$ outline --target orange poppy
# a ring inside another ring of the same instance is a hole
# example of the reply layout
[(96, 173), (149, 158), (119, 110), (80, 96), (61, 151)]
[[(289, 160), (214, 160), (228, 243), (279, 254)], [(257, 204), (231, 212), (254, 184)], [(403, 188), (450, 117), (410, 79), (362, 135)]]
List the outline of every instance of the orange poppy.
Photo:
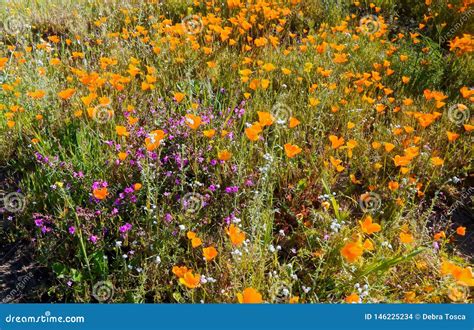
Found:
[(99, 98), (99, 104), (102, 106), (107, 106), (111, 104), (111, 99), (109, 97), (105, 96)]
[(299, 146), (288, 143), (284, 145), (284, 147), (285, 153), (287, 157), (292, 158), (296, 156), (297, 154), (301, 153), (302, 149)]
[(297, 126), (301, 123), (298, 119), (294, 117), (290, 117), (289, 122), (289, 128), (293, 128)]
[(199, 237), (195, 237), (191, 239), (191, 244), (193, 248), (196, 248), (202, 245), (202, 241)]
[(107, 197), (108, 193), (108, 189), (105, 187), (101, 188), (95, 188), (93, 191), (93, 195), (96, 199), (100, 200), (104, 200)]
[(360, 302), (360, 298), (358, 294), (354, 293), (352, 293), (352, 294), (348, 296), (345, 298), (345, 302), (353, 304), (354, 303), (358, 303)]
[(432, 165), (437, 166), (442, 166), (444, 164), (444, 160), (439, 157), (432, 157), (431, 160)]
[(68, 88), (58, 93), (58, 97), (64, 100), (68, 100), (69, 99), (75, 94), (76, 90), (72, 88)]
[(203, 135), (208, 138), (210, 138), (214, 137), (214, 136), (216, 132), (216, 130), (215, 129), (211, 129), (209, 130), (205, 130), (203, 131)]
[(133, 187), (135, 191), (139, 191), (142, 187), (142, 184), (140, 183), (135, 183), (133, 186)]
[(388, 183), (388, 187), (391, 191), (395, 191), (398, 190), (399, 186), (399, 183), (395, 181), (391, 181)]
[(155, 130), (151, 132), (150, 132), (148, 137), (145, 140), (145, 145), (148, 151), (152, 151), (159, 147), (160, 144), (162, 140), (166, 137), (166, 133), (162, 130)]
[(342, 162), (342, 160), (337, 159), (331, 156), (330, 157), (330, 161), (332, 165), (336, 168), (337, 172), (342, 172), (344, 170), (344, 166), (340, 165)]
[(117, 135), (122, 136), (129, 136), (129, 132), (127, 131), (126, 127), (122, 126), (116, 126), (116, 131)]
[(371, 251), (374, 250), (374, 246), (371, 240), (370, 239), (366, 239), (363, 244), (364, 251), (365, 250)]
[(452, 142), (459, 138), (460, 135), (456, 133), (448, 131), (446, 132), (448, 139), (449, 140), (447, 141)]
[(434, 240), (440, 240), (441, 238), (445, 239), (446, 237), (446, 235), (444, 231), (441, 231), (433, 235)]
[(309, 97), (309, 102), (310, 106), (314, 107), (318, 105), (319, 103), (320, 105), (320, 100), (316, 98), (311, 97), (310, 99)]
[(262, 295), (255, 289), (250, 287), (245, 289), (242, 293), (238, 293), (237, 296), (239, 303), (244, 304), (250, 304), (261, 303), (263, 302), (262, 297)]
[(466, 227), (460, 226), (458, 228), (457, 226), (456, 233), (461, 236), (465, 236), (466, 232)]
[(395, 147), (395, 145), (391, 143), (386, 143), (388, 142), (384, 143), (384, 147), (386, 152), (388, 152), (392, 151)]
[(191, 289), (193, 289), (199, 286), (200, 285), (201, 277), (199, 274), (192, 274), (194, 273), (190, 270), (189, 269), (180, 279), (180, 283)]
[(363, 252), (363, 246), (357, 241), (353, 242), (349, 242), (346, 244), (344, 246), (341, 250), (341, 254), (348, 262), (352, 263), (356, 261), (362, 256)]
[(405, 156), (401, 156), (397, 155), (393, 158), (396, 167), (397, 166), (405, 166), (409, 165), (411, 161), (412, 160)]
[(259, 124), (263, 127), (267, 126), (271, 126), (275, 120), (271, 113), (265, 112), (261, 112), (259, 111), (257, 112), (259, 120)]
[(182, 278), (184, 275), (184, 274), (188, 272), (188, 268), (185, 266), (173, 266), (172, 270), (173, 274), (175, 274), (178, 278)]
[(252, 141), (256, 141), (258, 140), (260, 136), (258, 135), (262, 132), (262, 128), (260, 124), (259, 123), (255, 123), (254, 125), (245, 129), (245, 133), (248, 139)]
[(246, 237), (246, 234), (233, 224), (231, 224), (228, 229), (227, 232), (227, 233), (229, 236), (233, 245), (239, 246), (242, 244)]
[(232, 153), (227, 150), (223, 150), (218, 152), (218, 159), (222, 161), (227, 161), (231, 159), (232, 155)]
[(4, 57), (0, 58), (0, 70), (2, 70), (7, 62), (8, 62), (9, 59), (7, 57)]
[(343, 137), (338, 138), (338, 137), (334, 135), (330, 135), (329, 137), (330, 143), (331, 141), (332, 147), (333, 149), (337, 149), (343, 145), (345, 141)]
[(463, 126), (465, 130), (465, 131), (470, 132), (473, 130), (474, 130), (474, 125), (466, 124), (463, 125)]
[(197, 116), (193, 114), (187, 114), (185, 117), (185, 121), (188, 126), (192, 129), (195, 130), (200, 126), (202, 121), (201, 117)]
[(441, 265), (441, 274), (445, 276), (450, 275), (456, 279), (458, 284), (465, 286), (474, 286), (474, 281), (472, 272), (471, 267), (464, 268), (445, 260)]
[(123, 161), (124, 160), (127, 158), (128, 154), (124, 152), (120, 152), (119, 154), (118, 152), (118, 156), (119, 160)]
[(274, 70), (277, 68), (271, 63), (267, 63), (262, 66), (262, 67), (265, 71), (269, 72)]
[(173, 96), (174, 98), (177, 103), (181, 103), (184, 98), (185, 98), (185, 94), (180, 92), (177, 92), (176, 94), (175, 92)]
[(289, 300), (289, 304), (298, 304), (300, 299), (300, 297), (298, 296), (293, 296), (295, 297), (291, 297)]
[(218, 254), (217, 250), (213, 247), (212, 246), (210, 247), (203, 248), (203, 255), (206, 261), (210, 261), (214, 259)]
[(371, 216), (369, 214), (364, 220), (363, 222), (359, 221), (360, 224), (363, 232), (369, 235), (381, 231), (381, 227), (379, 224), (375, 223), (373, 223), (373, 220)]
[(402, 232), (400, 234), (400, 241), (405, 244), (411, 244), (414, 240), (413, 236), (410, 233)]
[(334, 63), (340, 64), (345, 63), (348, 61), (347, 54), (343, 53), (336, 53), (333, 59)]
[(27, 92), (27, 94), (28, 96), (34, 99), (39, 99), (43, 98), (46, 94), (45, 91), (41, 90), (35, 90), (37, 91)]

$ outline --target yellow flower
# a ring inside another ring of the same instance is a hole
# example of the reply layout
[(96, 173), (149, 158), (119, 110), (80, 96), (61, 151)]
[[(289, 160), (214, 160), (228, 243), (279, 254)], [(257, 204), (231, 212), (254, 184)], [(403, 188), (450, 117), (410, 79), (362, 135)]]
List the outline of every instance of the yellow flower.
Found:
[(116, 131), (117, 135), (122, 136), (129, 136), (129, 132), (127, 131), (126, 127), (122, 126), (116, 126)]
[(444, 160), (439, 157), (432, 157), (431, 159), (431, 163), (435, 166), (442, 166), (444, 164)]
[(273, 64), (269, 63), (267, 63), (261, 67), (263, 68), (263, 69), (268, 72), (275, 70), (276, 68)]

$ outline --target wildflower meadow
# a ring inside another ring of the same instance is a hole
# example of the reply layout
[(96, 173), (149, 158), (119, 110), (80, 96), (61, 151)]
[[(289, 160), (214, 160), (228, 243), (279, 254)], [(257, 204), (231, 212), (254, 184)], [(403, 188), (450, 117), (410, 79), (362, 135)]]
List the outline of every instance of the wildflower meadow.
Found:
[(470, 0), (160, 0), (0, 0), (0, 302), (167, 303), (472, 303), (474, 240), (473, 193), (474, 1)]

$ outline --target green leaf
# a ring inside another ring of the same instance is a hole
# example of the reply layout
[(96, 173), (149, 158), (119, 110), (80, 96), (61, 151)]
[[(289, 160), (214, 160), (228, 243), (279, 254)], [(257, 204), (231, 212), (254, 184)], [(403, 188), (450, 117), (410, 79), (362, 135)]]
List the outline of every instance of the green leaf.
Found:
[(56, 275), (58, 279), (61, 279), (65, 277), (66, 271), (66, 266), (60, 263), (55, 263), (52, 265), (52, 269), (53, 271)]

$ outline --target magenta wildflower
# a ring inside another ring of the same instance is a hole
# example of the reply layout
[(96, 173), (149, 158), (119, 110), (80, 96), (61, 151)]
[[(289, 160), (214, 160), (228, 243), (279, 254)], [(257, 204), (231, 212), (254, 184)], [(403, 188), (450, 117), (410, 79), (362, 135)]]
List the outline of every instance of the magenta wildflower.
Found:
[(230, 186), (225, 188), (225, 192), (229, 194), (236, 193), (238, 192), (239, 188), (238, 186)]
[(130, 223), (126, 223), (125, 225), (119, 227), (119, 231), (122, 233), (126, 233), (132, 229), (132, 225)]

